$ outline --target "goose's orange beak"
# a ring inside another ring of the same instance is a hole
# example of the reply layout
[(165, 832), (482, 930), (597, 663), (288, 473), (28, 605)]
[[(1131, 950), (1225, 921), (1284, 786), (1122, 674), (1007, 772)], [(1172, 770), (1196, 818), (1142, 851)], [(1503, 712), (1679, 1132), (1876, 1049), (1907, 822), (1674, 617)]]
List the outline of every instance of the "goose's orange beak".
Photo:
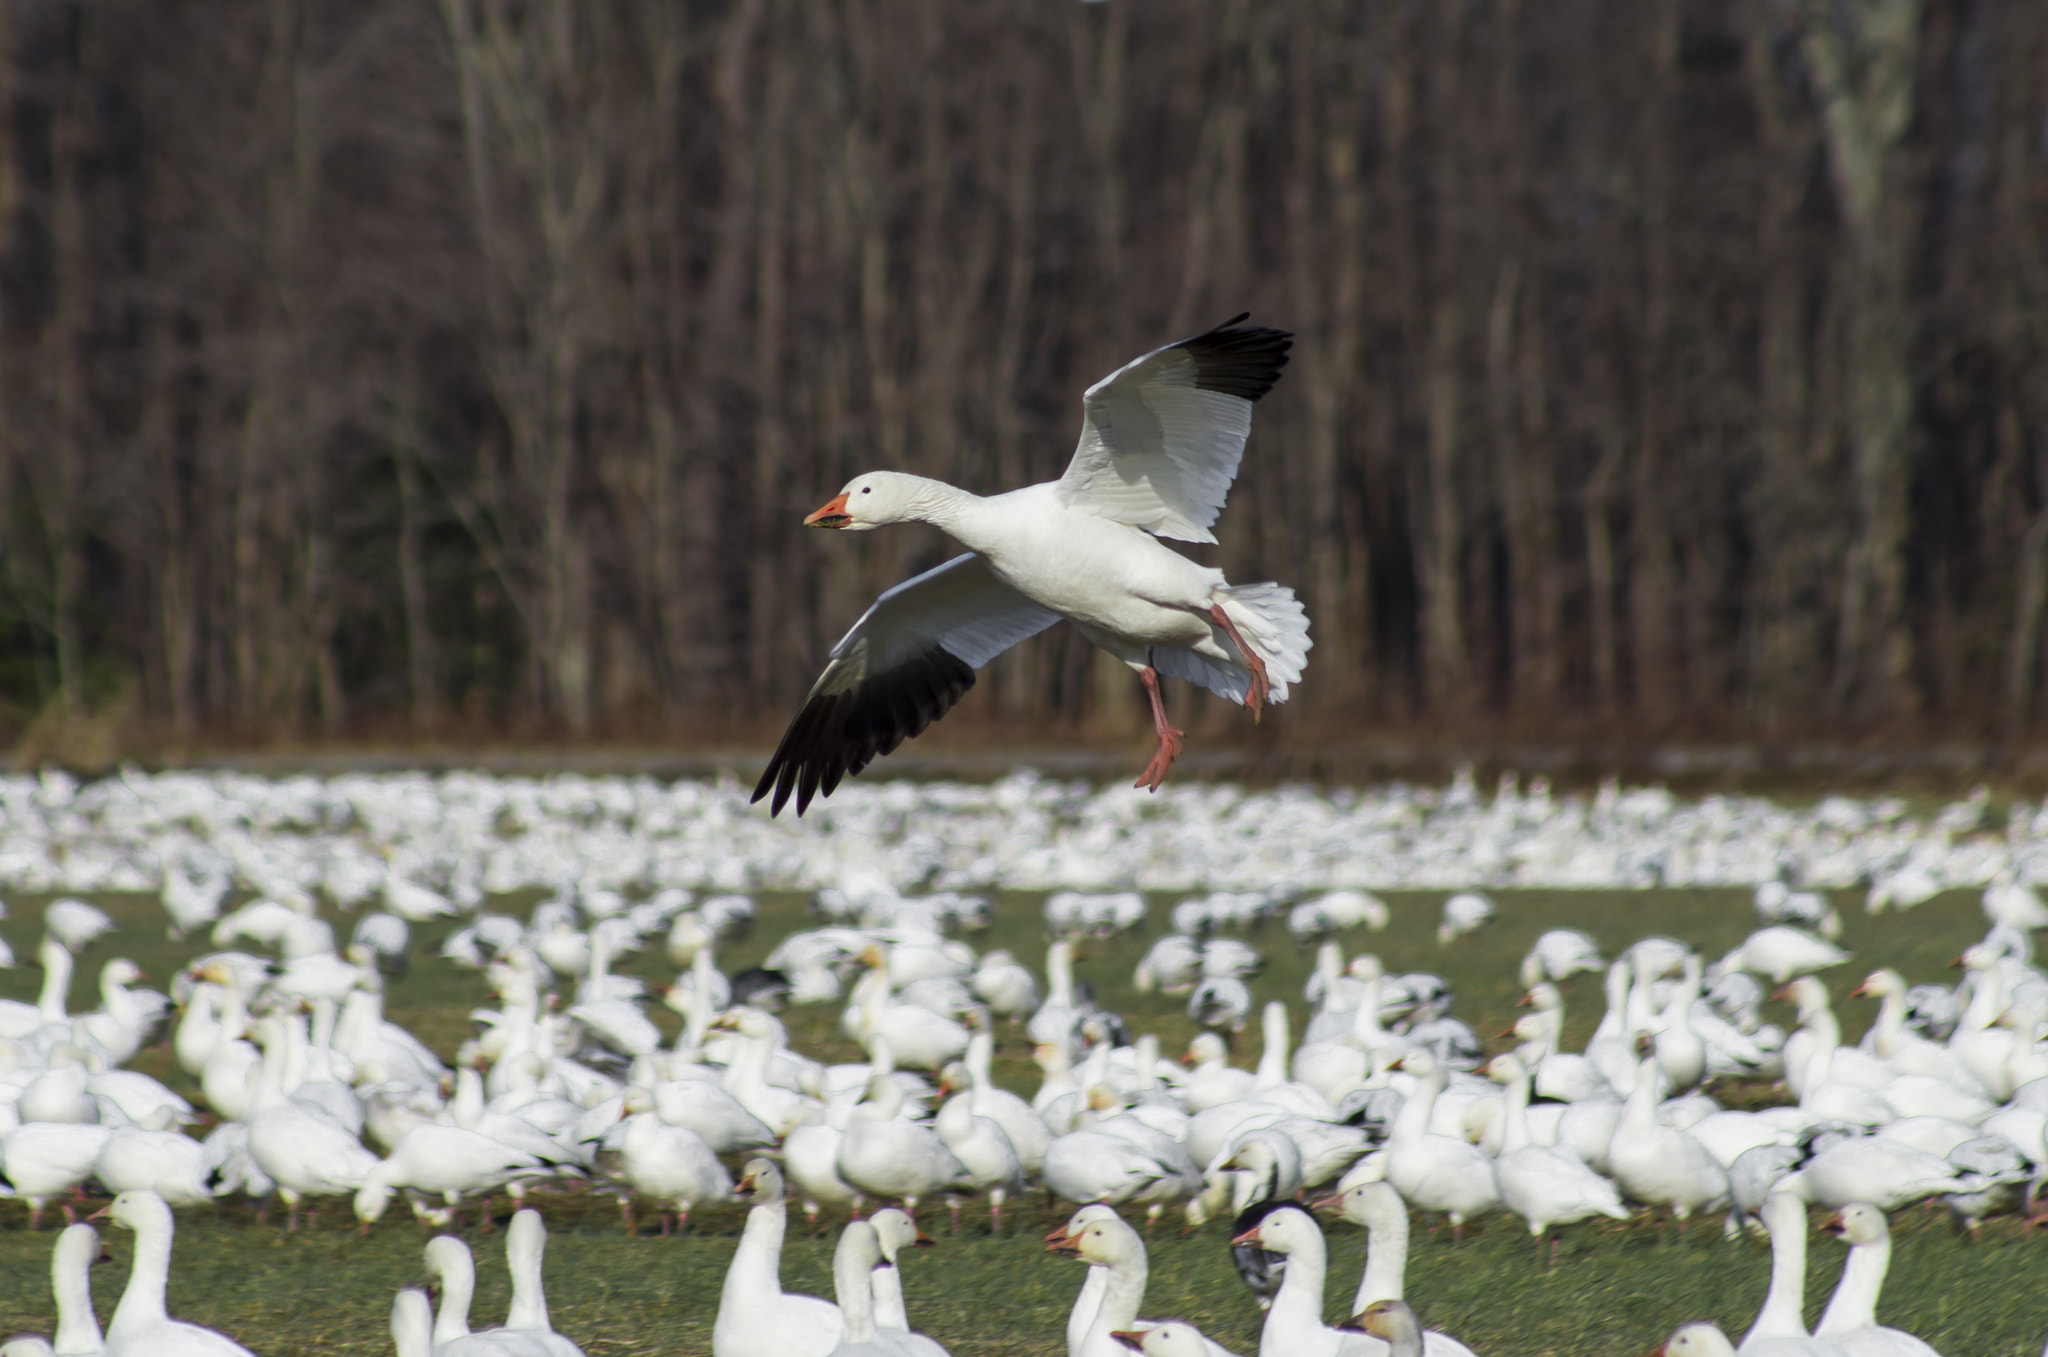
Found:
[(806, 526), (829, 528), (843, 528), (851, 522), (846, 494), (842, 493), (802, 520)]

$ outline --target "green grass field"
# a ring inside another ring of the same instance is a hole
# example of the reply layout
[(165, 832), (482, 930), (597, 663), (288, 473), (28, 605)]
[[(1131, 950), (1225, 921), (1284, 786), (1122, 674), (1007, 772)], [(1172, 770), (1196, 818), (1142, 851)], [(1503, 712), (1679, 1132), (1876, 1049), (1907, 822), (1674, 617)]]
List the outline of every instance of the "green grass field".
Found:
[[(1491, 1357), (1642, 1353), (1685, 1319), (1715, 1318), (1739, 1338), (1762, 1299), (1769, 1257), (1761, 1245), (1723, 1242), (1718, 1221), (1695, 1221), (1688, 1237), (1668, 1241), (1648, 1222), (1570, 1226), (1557, 1267), (1545, 1268), (1517, 1219), (1495, 1215), (1469, 1230), (1462, 1246), (1418, 1221), (1408, 1276), (1408, 1297), (1423, 1317)], [(421, 1281), (422, 1231), (397, 1211), (362, 1239), (342, 1202), (331, 1203), (314, 1229), (288, 1235), (240, 1199), (181, 1216), (168, 1298), (174, 1315), (221, 1328), (260, 1354), (389, 1352), (388, 1306), (396, 1288)], [(552, 1235), (546, 1268), (554, 1325), (593, 1354), (707, 1353), (719, 1286), (742, 1220), (738, 1208), (701, 1208), (682, 1237), (625, 1236), (610, 1192), (542, 1198)], [(1433, 939), (1441, 893), (1390, 893), (1395, 921), (1385, 933), (1346, 936), (1348, 951), (1376, 950), (1391, 971), (1436, 970), (1458, 991), (1458, 1014), (1489, 1039), (1514, 1019), (1516, 961), (1543, 927), (1582, 926), (1611, 952), (1652, 931), (1680, 937), (1715, 957), (1754, 928), (1746, 892), (1499, 893), (1500, 916), (1475, 936), (1443, 949)], [(1043, 1252), (1042, 1235), (1068, 1212), (1040, 1200), (1018, 1209), (995, 1238), (978, 1204), (955, 1235), (939, 1208), (924, 1218), (939, 1244), (907, 1261), (903, 1280), (912, 1323), (960, 1354), (1058, 1354), (1082, 1267)], [(1917, 1333), (1950, 1357), (2033, 1357), (2048, 1329), (2048, 1289), (2040, 1284), (2045, 1249), (2013, 1219), (1993, 1220), (1973, 1244), (1939, 1208), (1917, 1208), (1894, 1219), (1895, 1255), (1879, 1318)], [(1860, 1034), (1875, 1006), (1847, 994), (1876, 965), (1895, 965), (1913, 982), (1954, 979), (1946, 964), (1984, 929), (1973, 895), (1955, 894), (1904, 915), (1864, 916), (1857, 901), (1841, 899), (1852, 963), (1829, 974), (1849, 1036)], [(1183, 1236), (1176, 1212), (1153, 1239), (1146, 1316), (1187, 1318), (1238, 1352), (1256, 1351), (1260, 1312), (1233, 1275), (1222, 1223)], [(467, 1033), (467, 1011), (485, 1001), (479, 977), (426, 956), (447, 928), (418, 928), (412, 972), (388, 987), (388, 1012), (447, 1055)], [(1155, 897), (1153, 933), (1086, 944), (1076, 968), (1111, 1005), (1178, 1054), (1194, 1029), (1174, 1000), (1136, 995), (1129, 976), (1173, 900)], [(0, 1201), (0, 1335), (53, 1328), (46, 1267), (56, 1231), (27, 1232), (25, 1206)], [(125, 926), (83, 958), (72, 1008), (92, 1007), (97, 966), (113, 954), (134, 957), (158, 982), (202, 947), (167, 942), (155, 900), (103, 898)], [(1298, 1031), (1308, 1012), (1299, 995), (1313, 955), (1275, 926), (1252, 936), (1268, 957), (1254, 993), (1288, 1001)], [(1042, 959), (1041, 896), (1003, 896), (995, 928), (972, 940), (980, 950), (1005, 945), (1035, 965)], [(721, 952), (728, 971), (758, 961), (783, 934), (810, 922), (800, 897), (764, 896), (757, 930)], [(829, 1296), (834, 1233), (805, 1237), (798, 1215), (783, 1265), (785, 1288)], [(498, 1323), (509, 1295), (498, 1231), (482, 1235), (464, 1221), (481, 1272), (472, 1323)], [(1339, 1318), (1355, 1288), (1365, 1245), (1360, 1230), (1334, 1224), (1326, 1314)], [(795, 1046), (822, 1059), (852, 1059), (831, 1005), (786, 1014)], [(1842, 1246), (1818, 1235), (1810, 1245), (1808, 1315), (1816, 1318), (1839, 1271)], [(104, 1321), (124, 1285), (132, 1240), (108, 1231), (114, 1263), (94, 1270), (95, 1306)], [(1600, 1016), (1598, 977), (1579, 977), (1568, 996), (1568, 1044), (1582, 1043)], [(1037, 1082), (1020, 1032), (1000, 1037), (997, 1079), (1027, 1095)], [(17, 895), (1, 931), (21, 955), (32, 954), (42, 901)], [(28, 967), (0, 973), (0, 996), (33, 998), (41, 973)], [(135, 1064), (192, 1094), (160, 1046)], [(673, 976), (657, 946), (622, 968), (665, 981)], [(1770, 1098), (1765, 1088), (1715, 1089), (1729, 1102)], [(1233, 1058), (1246, 1066), (1258, 1058), (1255, 1026)]]

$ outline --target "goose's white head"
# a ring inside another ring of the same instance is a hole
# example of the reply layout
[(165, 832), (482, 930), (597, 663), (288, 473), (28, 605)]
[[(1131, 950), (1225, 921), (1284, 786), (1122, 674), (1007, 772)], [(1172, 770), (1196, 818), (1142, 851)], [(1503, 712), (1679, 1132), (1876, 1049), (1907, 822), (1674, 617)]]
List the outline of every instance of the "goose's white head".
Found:
[(884, 525), (921, 520), (923, 492), (928, 483), (924, 478), (882, 471), (866, 473), (854, 479), (833, 499), (804, 519), (805, 526), (854, 530), (870, 530)]

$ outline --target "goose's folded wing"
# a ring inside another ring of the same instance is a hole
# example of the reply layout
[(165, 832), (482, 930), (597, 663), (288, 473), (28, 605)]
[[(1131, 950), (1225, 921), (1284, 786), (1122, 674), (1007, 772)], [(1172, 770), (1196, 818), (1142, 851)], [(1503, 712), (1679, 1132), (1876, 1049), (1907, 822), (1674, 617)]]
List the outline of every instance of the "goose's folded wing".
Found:
[(1208, 544), (1216, 540), (1209, 530), (1224, 504), (1249, 432), (1253, 404), (1274, 386), (1287, 360), (1292, 336), (1276, 329), (1241, 326), (1243, 315), (1219, 327), (1144, 355), (1097, 383), (1084, 396), (1084, 427), (1073, 460), (1057, 485), (1063, 503), (1168, 538)]
[(816, 794), (829, 795), (841, 781), (919, 733), (950, 709), (975, 682), (973, 671), (1003, 651), (1054, 624), (1060, 615), (1035, 604), (995, 577), (984, 559), (970, 552), (886, 591), (831, 651), (830, 660), (776, 749), (751, 798), (756, 802), (773, 790), (771, 814), (779, 814), (794, 789), (800, 816)]

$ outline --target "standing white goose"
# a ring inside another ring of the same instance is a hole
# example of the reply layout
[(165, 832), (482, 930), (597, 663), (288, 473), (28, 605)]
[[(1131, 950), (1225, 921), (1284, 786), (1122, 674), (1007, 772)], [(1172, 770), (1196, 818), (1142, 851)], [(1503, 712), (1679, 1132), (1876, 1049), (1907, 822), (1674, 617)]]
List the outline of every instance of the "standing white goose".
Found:
[(371, 1167), (354, 1197), (354, 1211), (365, 1232), (381, 1216), (396, 1190), (404, 1186), (441, 1196), (452, 1218), (458, 1219), (463, 1197), (482, 1192), (481, 1220), (489, 1224), (489, 1193), (510, 1182), (516, 1189), (520, 1179), (547, 1176), (555, 1170), (531, 1155), (481, 1134), (455, 1126), (424, 1125), (408, 1131), (387, 1158)]
[[(1358, 1315), (1380, 1300), (1404, 1300), (1409, 1226), (1407, 1207), (1393, 1188), (1382, 1180), (1355, 1182), (1317, 1205), (1336, 1204), (1344, 1218), (1368, 1230), (1367, 1256), (1359, 1287), (1349, 1309)], [(1423, 1335), (1427, 1351), (1437, 1357), (1457, 1357), (1470, 1351), (1460, 1342), (1432, 1329)]]
[(843, 1134), (836, 1165), (838, 1176), (864, 1194), (901, 1201), (913, 1213), (919, 1199), (948, 1189), (970, 1186), (970, 1175), (933, 1130), (900, 1118), (904, 1097), (901, 1085), (883, 1075), (870, 1079), (865, 1100), (854, 1109)]
[(425, 1291), (409, 1287), (397, 1293), (393, 1304), (390, 1326), (396, 1357), (434, 1357), (433, 1322), (431, 1303)]
[[(1111, 1207), (1099, 1205), (1084, 1206), (1060, 1229), (1047, 1236), (1045, 1250), (1088, 1263), (1088, 1273), (1069, 1318), (1067, 1332), (1069, 1357), (1125, 1357), (1127, 1342), (1116, 1335), (1151, 1328), (1153, 1322), (1138, 1319), (1150, 1271), (1143, 1239)], [(1231, 1357), (1226, 1350), (1204, 1338), (1209, 1357)]]
[(510, 1332), (531, 1335), (554, 1357), (586, 1357), (580, 1347), (552, 1329), (543, 1282), (543, 1261), (547, 1232), (539, 1212), (529, 1208), (516, 1212), (507, 1231), (506, 1253), (513, 1291), (505, 1327)]
[(1760, 1214), (1769, 1233), (1772, 1253), (1769, 1289), (1755, 1321), (1737, 1348), (1740, 1357), (1841, 1357), (1834, 1345), (1809, 1335), (1803, 1316), (1807, 1220), (1805, 1203), (1789, 1192), (1774, 1192), (1765, 1200)]
[(1867, 1203), (1848, 1203), (1821, 1228), (1843, 1238), (1850, 1248), (1837, 1289), (1814, 1331), (1815, 1337), (1834, 1345), (1847, 1357), (1940, 1357), (1939, 1353), (1923, 1340), (1900, 1330), (1877, 1325), (1875, 1311), (1890, 1260), (1891, 1246), (1889, 1232), (1883, 1213)]
[(839, 1307), (845, 1321), (845, 1332), (832, 1349), (829, 1357), (896, 1357), (895, 1349), (880, 1342), (873, 1305), (871, 1274), (884, 1261), (874, 1227), (863, 1220), (849, 1223), (843, 1231), (834, 1257), (834, 1284)]
[(1454, 1241), (1461, 1239), (1464, 1220), (1500, 1205), (1500, 1196), (1492, 1162), (1479, 1148), (1461, 1139), (1429, 1131), (1434, 1107), (1448, 1080), (1448, 1073), (1426, 1050), (1416, 1049), (1404, 1056), (1402, 1064), (1417, 1076), (1417, 1088), (1396, 1116), (1387, 1147), (1386, 1178), (1412, 1207), (1445, 1212), (1452, 1223)]
[(266, 1017), (251, 1029), (263, 1047), (264, 1055), (248, 1133), (248, 1150), (258, 1167), (275, 1182), (288, 1208), (287, 1231), (297, 1230), (297, 1207), (304, 1198), (357, 1192), (380, 1161), (350, 1131), (317, 1110), (287, 1098), (284, 1085), (288, 1030), (274, 1017)]
[(1230, 586), (1221, 572), (1176, 553), (1156, 538), (1207, 543), (1242, 455), (1254, 403), (1276, 383), (1292, 340), (1284, 331), (1239, 326), (1240, 318), (1136, 359), (1088, 389), (1080, 444), (1063, 478), (986, 498), (937, 481), (893, 472), (865, 473), (804, 521), (809, 526), (863, 530), (904, 522), (929, 522), (964, 544), (969, 552), (884, 593), (839, 643), (764, 772), (752, 799), (773, 795), (774, 814), (795, 794), (798, 811), (942, 716), (974, 683), (974, 668), (1062, 619), (1136, 671), (1150, 699), (1159, 748), (1136, 785), (1157, 788), (1182, 746), (1182, 733), (1169, 725), (1159, 692), (1160, 674), (1193, 682), (1253, 710), (1286, 700), (1310, 649), (1306, 616), (1290, 590), (1275, 584)]
[(1686, 1132), (1663, 1124), (1658, 1120), (1655, 1090), (1659, 1071), (1653, 1058), (1641, 1061), (1626, 1108), (1607, 1156), (1614, 1178), (1631, 1199), (1651, 1206), (1667, 1206), (1682, 1228), (1694, 1210), (1709, 1209), (1728, 1201), (1730, 1190), (1727, 1172), (1706, 1147)]
[(780, 1280), (780, 1261), (788, 1219), (782, 1174), (771, 1161), (756, 1158), (745, 1165), (735, 1193), (752, 1201), (742, 1235), (725, 1277), (712, 1333), (712, 1357), (822, 1357), (838, 1345), (844, 1325), (837, 1305), (811, 1296), (782, 1292)]
[(1258, 1357), (1336, 1357), (1340, 1352), (1364, 1357), (1366, 1346), (1322, 1321), (1323, 1292), (1327, 1267), (1326, 1245), (1320, 1228), (1308, 1212), (1292, 1206), (1284, 1206), (1267, 1214), (1257, 1224), (1232, 1240), (1232, 1245), (1253, 1245), (1287, 1257), (1281, 1285), (1265, 1316)]
[(107, 1357), (251, 1357), (249, 1350), (214, 1330), (171, 1319), (165, 1307), (174, 1228), (171, 1211), (161, 1197), (150, 1191), (123, 1192), (97, 1215), (133, 1231), (137, 1240), (128, 1283), (105, 1332)]
[[(1529, 1074), (1517, 1057), (1505, 1054), (1494, 1061), (1489, 1072), (1507, 1087), (1505, 1141), (1494, 1166), (1503, 1204), (1526, 1220), (1539, 1246), (1549, 1225), (1571, 1223), (1598, 1214), (1625, 1221), (1629, 1216), (1613, 1183), (1599, 1175), (1569, 1151), (1533, 1143), (1528, 1126)], [(1557, 1242), (1553, 1237), (1551, 1259), (1554, 1264)]]
[(956, 1097), (966, 1098), (973, 1116), (989, 1118), (1000, 1126), (1027, 1175), (1037, 1175), (1053, 1134), (1026, 1100), (995, 1085), (991, 1075), (993, 1036), (985, 1030), (972, 1034), (963, 1064), (948, 1067), (942, 1078), (941, 1090), (965, 1081), (966, 1091)]
[(466, 1244), (457, 1238), (443, 1235), (430, 1240), (425, 1251), (427, 1271), (438, 1280), (441, 1292), (439, 1313), (434, 1317), (431, 1335), (433, 1357), (554, 1357), (537, 1334), (499, 1329), (471, 1333), (468, 1318), (475, 1285), (474, 1261)]
[(53, 1250), (50, 1275), (57, 1320), (54, 1333), (48, 1341), (36, 1336), (23, 1336), (0, 1347), (0, 1357), (44, 1357), (52, 1353), (70, 1357), (97, 1357), (105, 1351), (102, 1333), (91, 1304), (89, 1269), (100, 1255), (99, 1237), (91, 1226), (83, 1223), (68, 1226), (59, 1236)]
[(903, 1298), (900, 1270), (900, 1251), (907, 1247), (931, 1247), (935, 1242), (914, 1224), (908, 1215), (894, 1207), (877, 1211), (869, 1222), (875, 1230), (884, 1263), (871, 1272), (871, 1292), (875, 1310), (875, 1322), (884, 1339), (906, 1357), (948, 1357), (947, 1350), (933, 1338), (910, 1330)]
[[(670, 1234), (669, 1207), (675, 1211), (677, 1228), (686, 1227), (690, 1210), (700, 1201), (725, 1201), (731, 1196), (731, 1181), (714, 1153), (698, 1133), (662, 1122), (646, 1089), (636, 1086), (628, 1091), (621, 1107), (627, 1118), (625, 1133), (620, 1143), (623, 1174), (633, 1193), (656, 1202), (662, 1235)], [(630, 1200), (621, 1198), (622, 1215), (630, 1213)]]
[[(1000, 1233), (1003, 1203), (1010, 1195), (1023, 1193), (1026, 1183), (1021, 1159), (1002, 1126), (991, 1118), (976, 1113), (972, 1102), (974, 1091), (944, 1103), (933, 1124), (938, 1136), (967, 1172), (972, 1189), (988, 1193), (992, 1232)], [(957, 1229), (958, 1199), (949, 1198)]]

